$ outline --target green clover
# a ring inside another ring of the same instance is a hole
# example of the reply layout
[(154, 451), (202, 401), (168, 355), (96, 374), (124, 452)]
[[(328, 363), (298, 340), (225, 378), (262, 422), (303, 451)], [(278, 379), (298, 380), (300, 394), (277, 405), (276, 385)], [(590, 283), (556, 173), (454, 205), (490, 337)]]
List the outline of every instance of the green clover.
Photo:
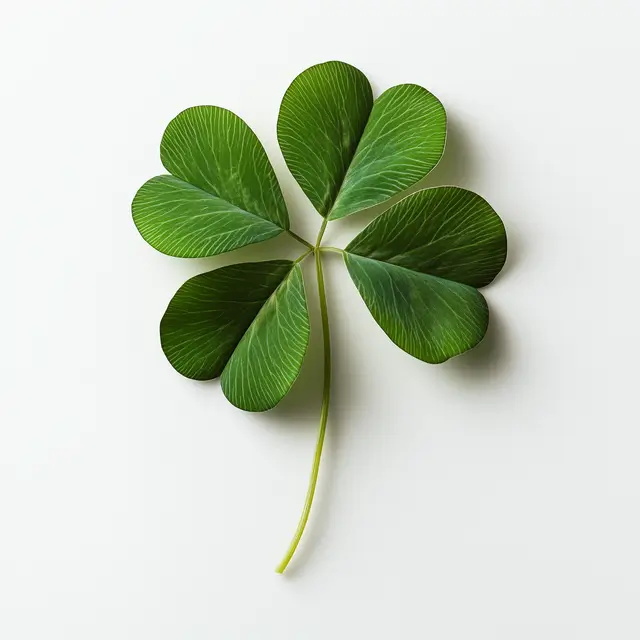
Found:
[(324, 221), (313, 245), (291, 231), (288, 211), (276, 175), (259, 140), (244, 121), (226, 109), (205, 105), (187, 109), (170, 122), (161, 141), (161, 160), (170, 175), (153, 177), (138, 190), (132, 205), (134, 222), (144, 239), (161, 253), (186, 259), (213, 256), (288, 233), (306, 247), (298, 259), (241, 263), (219, 268), (190, 279), (174, 295), (160, 323), (161, 346), (172, 366), (183, 375), (200, 381), (220, 377), (223, 393), (233, 405), (250, 412), (272, 409), (290, 390), (301, 369), (309, 340), (310, 326), (301, 262), (311, 255), (315, 259), (324, 341), (324, 387), (319, 433), (307, 498), (295, 536), (277, 571), (283, 572), (294, 554), (305, 527), (313, 501), (328, 416), (331, 380), (331, 352), (322, 260), (323, 251), (340, 251), (352, 280), (377, 323), (399, 348), (427, 363), (441, 363), (476, 346), (486, 333), (489, 315), (486, 301), (478, 289), (493, 281), (506, 260), (507, 243), (503, 221), (483, 198), (462, 188), (448, 186), (418, 190), (385, 210), (343, 249), (321, 246), (327, 223), (388, 201), (426, 176), (442, 158), (446, 138), (446, 113), (438, 98), (419, 85), (405, 84), (390, 88), (374, 100), (368, 79), (358, 69), (341, 62), (326, 62), (303, 71), (286, 90), (280, 109), (277, 128), (278, 140), (288, 168)]

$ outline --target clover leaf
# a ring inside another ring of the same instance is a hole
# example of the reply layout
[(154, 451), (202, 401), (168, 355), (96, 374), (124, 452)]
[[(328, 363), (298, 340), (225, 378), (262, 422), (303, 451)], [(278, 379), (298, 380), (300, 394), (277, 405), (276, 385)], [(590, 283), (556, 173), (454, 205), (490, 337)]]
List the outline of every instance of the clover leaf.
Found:
[(175, 294), (160, 324), (161, 343), (166, 356), (175, 369), (187, 377), (200, 380), (212, 379), (221, 376), (223, 394), (236, 406), (249, 411), (264, 411), (275, 406), (288, 392), (299, 373), (309, 340), (309, 320), (302, 273), (299, 265), (286, 259), (231, 265), (191, 278)]
[(134, 198), (132, 208), (134, 221), (144, 239), (161, 252), (172, 256), (190, 258), (212, 256), (274, 237), (289, 229), (289, 218), (284, 199), (274, 171), (260, 142), (244, 121), (230, 111), (217, 107), (202, 106), (185, 110), (170, 122), (163, 136), (161, 144), (161, 161), (171, 175), (156, 176), (143, 185)]
[(441, 363), (474, 347), (484, 338), (489, 319), (488, 305), (478, 289), (489, 284), (503, 267), (508, 249), (503, 221), (483, 198), (465, 189), (448, 186), (418, 190), (388, 207), (342, 250), (321, 244), (328, 223), (380, 204), (404, 192), (430, 172), (443, 154), (446, 138), (446, 113), (437, 98), (420, 86), (408, 84), (391, 87), (374, 100), (370, 84), (362, 72), (343, 62), (328, 62), (308, 68), (295, 79), (285, 93), (278, 118), (277, 137), (288, 168), (323, 219), (315, 244), (290, 231), (289, 215), (276, 175), (259, 140), (244, 121), (226, 109), (206, 105), (187, 109), (170, 122), (161, 141), (161, 159), (169, 174), (152, 178), (139, 189), (132, 203), (133, 220), (146, 242), (165, 254), (185, 258), (213, 256), (287, 233), (305, 247), (297, 260), (272, 260), (228, 265), (191, 278), (175, 293), (160, 323), (161, 346), (172, 366), (183, 375), (200, 381), (220, 377), (223, 393), (237, 407), (251, 412), (274, 408), (291, 389), (299, 373), (309, 342), (310, 324), (301, 261), (313, 255), (319, 295), (324, 348), (324, 380), (319, 432), (307, 496), (295, 535), (277, 571), (283, 573), (296, 550), (308, 520), (315, 491), (328, 418), (331, 384), (331, 349), (322, 257), (327, 250), (341, 253), (352, 280), (375, 320), (397, 346), (427, 363)]
[(349, 243), (344, 254), (345, 263), (355, 284), (373, 316), (394, 343), (415, 357), (430, 363), (440, 363), (473, 347), (484, 337), (488, 323), (488, 307), (483, 297), (476, 289), (492, 282), (506, 260), (506, 236), (503, 223), (487, 202), (472, 192), (456, 187), (438, 187), (416, 192), (387, 209)]
[(370, 84), (362, 72), (349, 65), (339, 62), (330, 62), (311, 67), (296, 78), (285, 93), (278, 118), (278, 140), (288, 168), (320, 214), (330, 220), (341, 218), (383, 202), (420, 180), (438, 163), (444, 150), (446, 135), (446, 116), (443, 106), (436, 97), (418, 85), (406, 84), (390, 88), (373, 102)]

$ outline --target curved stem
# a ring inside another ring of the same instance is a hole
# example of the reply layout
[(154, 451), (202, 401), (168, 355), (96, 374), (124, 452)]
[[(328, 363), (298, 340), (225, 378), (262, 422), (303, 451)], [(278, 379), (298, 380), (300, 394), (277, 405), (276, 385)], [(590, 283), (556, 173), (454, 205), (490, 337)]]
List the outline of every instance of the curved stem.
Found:
[(333, 252), (341, 254), (343, 254), (346, 252), (342, 249), (334, 247), (333, 247), (324, 246), (326, 247), (319, 247), (318, 250), (324, 252)]
[(321, 253), (318, 249), (326, 228), (327, 220), (325, 219), (319, 232), (315, 247), (315, 259), (323, 334), (324, 358), (324, 371), (323, 394), (320, 423), (309, 485), (302, 513), (296, 531), (289, 547), (283, 559), (277, 567), (276, 572), (283, 573), (294, 555), (305, 529), (309, 517), (316, 488), (327, 423), (330, 398), (331, 376), (331, 353), (329, 324), (324, 277), (321, 258)]
[(314, 250), (314, 246), (292, 231), (287, 229), (287, 233), (297, 241), (301, 243), (311, 250)]

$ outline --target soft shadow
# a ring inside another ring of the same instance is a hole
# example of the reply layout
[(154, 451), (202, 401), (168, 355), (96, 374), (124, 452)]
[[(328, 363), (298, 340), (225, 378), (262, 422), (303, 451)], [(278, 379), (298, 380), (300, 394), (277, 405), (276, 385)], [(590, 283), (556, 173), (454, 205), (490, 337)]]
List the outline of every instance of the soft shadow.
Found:
[(410, 192), (429, 187), (449, 185), (465, 187), (470, 183), (476, 167), (476, 160), (473, 154), (473, 146), (465, 124), (455, 115), (449, 115), (445, 152), (439, 163), (429, 174), (410, 189)]
[(494, 307), (490, 307), (490, 314), (489, 325), (484, 339), (474, 348), (464, 354), (450, 360), (443, 368), (447, 373), (459, 379), (466, 384), (493, 386), (504, 377), (508, 375), (513, 363), (514, 351), (507, 324), (503, 320), (501, 314)]
[[(491, 302), (491, 287), (481, 290), (489, 305), (489, 325), (484, 338), (476, 347), (446, 363), (444, 369), (467, 382), (478, 384), (492, 385), (508, 373), (514, 359), (515, 344), (511, 337), (509, 324), (503, 320), (500, 310)], [(507, 258), (503, 268), (496, 278), (494, 282), (500, 284), (504, 278), (508, 278), (512, 275), (514, 267), (522, 261), (524, 253), (524, 248), (520, 238), (515, 229), (511, 229), (507, 226), (508, 247)]]

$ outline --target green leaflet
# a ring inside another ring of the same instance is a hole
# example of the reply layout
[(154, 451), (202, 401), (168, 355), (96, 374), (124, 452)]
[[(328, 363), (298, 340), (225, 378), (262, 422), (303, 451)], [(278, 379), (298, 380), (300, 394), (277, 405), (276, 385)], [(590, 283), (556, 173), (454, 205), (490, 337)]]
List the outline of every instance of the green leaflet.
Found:
[(271, 297), (263, 306), (243, 337), (224, 370), (221, 378), (222, 390), (229, 401), (241, 408), (253, 411), (264, 411), (276, 405), (288, 392), (299, 373), (308, 344), (310, 329), (307, 305), (301, 268), (297, 264)]
[(226, 201), (170, 175), (156, 176), (145, 183), (135, 196), (132, 207), (134, 221), (143, 238), (154, 248), (168, 255), (185, 258), (212, 256), (274, 237), (284, 231), (272, 222), (238, 208)]
[(228, 399), (239, 408), (251, 411), (262, 411), (272, 408), (284, 397), (297, 377), (305, 354), (309, 336), (309, 323), (306, 299), (300, 266), (286, 259), (230, 265), (191, 278), (180, 288), (171, 301), (161, 321), (160, 330), (162, 347), (167, 357), (176, 370), (187, 377), (202, 380), (211, 379), (222, 375), (222, 388)]
[(428, 174), (438, 163), (444, 150), (446, 135), (446, 114), (440, 101), (424, 88), (410, 83), (393, 87), (384, 92), (374, 103), (368, 122), (329, 218), (335, 220), (383, 202), (414, 184)]
[(288, 213), (275, 173), (259, 140), (244, 121), (228, 110), (211, 106), (200, 106), (185, 110), (170, 122), (164, 134), (161, 145), (161, 160), (172, 176), (159, 176), (148, 181), (137, 193), (132, 205), (134, 221), (142, 236), (155, 248), (164, 253), (179, 257), (206, 257), (265, 240), (289, 229)]
[(411, 271), (405, 268), (345, 253), (345, 262), (351, 276), (373, 317), (393, 342), (408, 353), (426, 362), (440, 363), (475, 346), (484, 336), (488, 323), (488, 309), (483, 296), (474, 288), (432, 276)]
[(345, 247), (348, 252), (480, 288), (490, 283), (502, 268), (506, 259), (507, 245), (506, 233), (501, 219), (489, 204), (480, 196), (463, 188), (446, 186), (424, 189), (404, 198), (375, 219)]
[(406, 84), (390, 88), (372, 103), (370, 85), (362, 73), (349, 65), (339, 62), (328, 62), (310, 68), (300, 74), (285, 93), (278, 118), (278, 138), (286, 163), (303, 190), (322, 216), (334, 220), (381, 203), (404, 190), (428, 174), (438, 162), (443, 152), (446, 138), (446, 115), (443, 107), (436, 97), (418, 85)]
[(415, 357), (430, 363), (440, 363), (475, 346), (484, 336), (488, 323), (488, 310), (484, 297), (473, 287), (482, 287), (492, 281), (504, 264), (506, 257), (506, 234), (501, 220), (486, 201), (472, 192), (454, 187), (440, 187), (416, 192), (391, 207), (377, 218), (346, 247), (344, 258), (349, 272), (361, 295), (375, 319), (393, 342)]
[(277, 126), (278, 141), (289, 170), (319, 213), (325, 218), (330, 212), (366, 125), (373, 103), (372, 89), (365, 75), (353, 66), (336, 61), (316, 65), (299, 74), (288, 88), (281, 103)]

